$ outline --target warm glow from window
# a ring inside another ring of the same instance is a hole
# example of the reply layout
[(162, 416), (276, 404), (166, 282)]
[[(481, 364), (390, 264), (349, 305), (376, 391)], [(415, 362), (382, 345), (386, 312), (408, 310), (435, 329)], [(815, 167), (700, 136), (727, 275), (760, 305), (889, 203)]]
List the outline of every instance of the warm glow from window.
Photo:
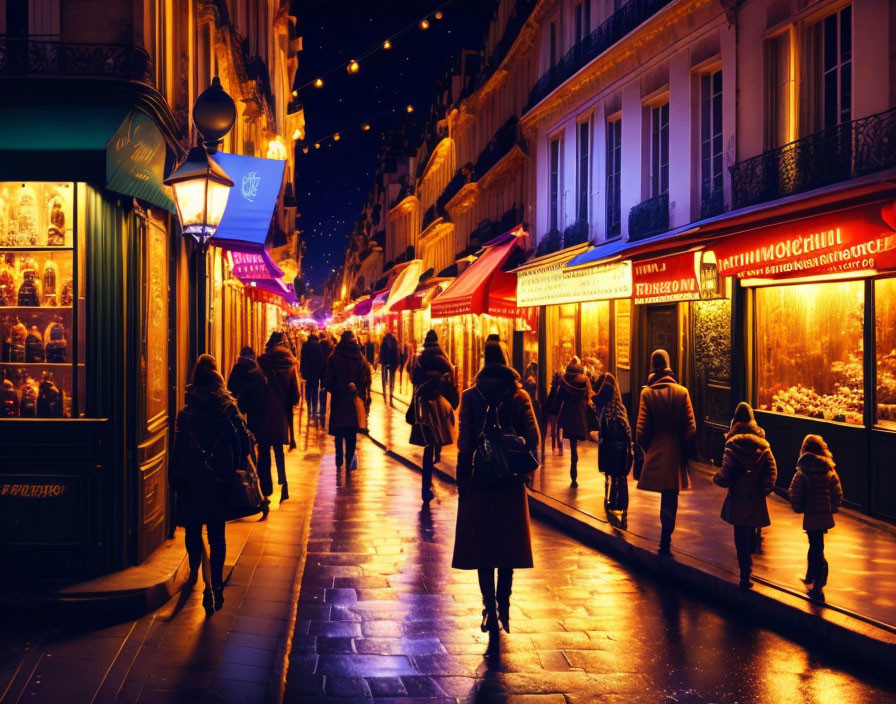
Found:
[(301, 141), (305, 138), (304, 130), (298, 127), (293, 133), (292, 137), (293, 141)]
[(286, 160), (288, 157), (288, 151), (283, 138), (278, 135), (269, 141), (267, 151), (266, 158), (277, 160)]

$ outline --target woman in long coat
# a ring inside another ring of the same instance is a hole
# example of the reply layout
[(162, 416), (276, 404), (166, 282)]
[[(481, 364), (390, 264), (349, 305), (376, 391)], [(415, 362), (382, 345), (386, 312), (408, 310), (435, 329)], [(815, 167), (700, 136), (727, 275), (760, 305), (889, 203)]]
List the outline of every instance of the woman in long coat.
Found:
[(669, 365), (668, 353), (661, 349), (653, 352), (651, 358), (651, 373), (648, 379), (648, 386), (642, 389), (636, 431), (636, 441), (645, 453), (642, 471), (638, 485), (639, 489), (661, 493), (661, 536), (659, 550), (660, 554), (670, 554), (671, 538), (677, 514), (679, 491), (689, 487), (687, 464), (692, 453), (696, 432), (696, 424), (691, 402), (687, 389), (675, 381), (674, 374)]
[(342, 466), (344, 460), (348, 470), (354, 469), (354, 465), (357, 433), (361, 427), (366, 427), (365, 419), (360, 415), (366, 411), (359, 409), (356, 399), (366, 402), (371, 384), (371, 369), (355, 339), (354, 332), (347, 330), (342, 333), (341, 338), (327, 362), (324, 374), (323, 386), (331, 395), (328, 433), (335, 438), (335, 460), (337, 468)]
[(771, 525), (766, 498), (773, 490), (777, 475), (776, 462), (764, 432), (756, 423), (752, 409), (749, 404), (742, 402), (736, 408), (726, 439), (722, 466), (712, 479), (717, 485), (728, 489), (721, 513), (721, 518), (733, 526), (734, 540), (740, 572), (740, 587), (752, 588), (751, 574), (752, 560), (751, 554), (753, 530)]
[(185, 528), (185, 541), (190, 569), (190, 584), (196, 584), (200, 567), (205, 561), (202, 527), (206, 527), (209, 547), (208, 570), (204, 570), (205, 587), (202, 603), (209, 615), (223, 606), (223, 570), (226, 554), (225, 526), (227, 506), (236, 469), (251, 450), (251, 437), (236, 402), (227, 390), (213, 357), (204, 353), (198, 360), (192, 375), (192, 383), (186, 388), (185, 405), (176, 418), (170, 482), (176, 493), (175, 523)]
[(598, 452), (598, 470), (605, 474), (605, 511), (621, 511), (621, 521), (626, 522), (629, 501), (627, 476), (631, 469), (633, 460), (632, 449), (632, 433), (626, 410), (622, 402), (617, 380), (611, 373), (604, 373), (600, 379), (600, 384), (593, 400), (594, 407), (598, 420), (599, 445)]
[(285, 462), (283, 446), (289, 443), (289, 426), (292, 408), (299, 402), (299, 392), (297, 374), (297, 361), (289, 349), (282, 332), (274, 331), (266, 344), (266, 351), (258, 359), (258, 365), (264, 373), (267, 380), (269, 412), (266, 421), (260, 429), (256, 437), (258, 444), (258, 473), (263, 492), (267, 498), (273, 493), (273, 483), (271, 471), (271, 450), (273, 450), (277, 468), (278, 482), (281, 486), (281, 503), (289, 498), (287, 479), (285, 473)]
[[(530, 398), (522, 388), (518, 373), (507, 365), (507, 356), (500, 342), (488, 342), (485, 347), (484, 366), (477, 375), (474, 386), (464, 391), (460, 404), (458, 446), (457, 484), (459, 497), (452, 567), (458, 569), (477, 569), (484, 607), (482, 631), (497, 632), (499, 619), (505, 631), (509, 632), (509, 604), (514, 569), (531, 568), (533, 564), (527, 496), (523, 480), (519, 478), (499, 486), (481, 486), (473, 475), (473, 456), (486, 420), (488, 407), (496, 408), (502, 427), (511, 428), (525, 440), (526, 448), (537, 459), (540, 437)], [(495, 586), (495, 569), (499, 578)]]
[(587, 439), (590, 430), (588, 422), (589, 402), (592, 395), (591, 385), (578, 358), (574, 356), (560, 381), (557, 396), (559, 411), (557, 424), (563, 435), (570, 443), (570, 469), (571, 487), (577, 487), (577, 466), (578, 460), (577, 445), (579, 441)]

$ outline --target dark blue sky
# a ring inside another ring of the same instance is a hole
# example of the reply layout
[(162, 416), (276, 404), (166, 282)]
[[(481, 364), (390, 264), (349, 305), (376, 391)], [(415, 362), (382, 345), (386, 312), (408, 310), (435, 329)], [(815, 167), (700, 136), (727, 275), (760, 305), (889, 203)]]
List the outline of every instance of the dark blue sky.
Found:
[[(342, 262), (347, 239), (372, 184), (384, 132), (400, 127), (404, 120), (425, 121), (432, 104), (436, 83), (462, 48), (480, 49), (494, 3), (490, 0), (455, 0), (446, 5), (444, 0), (297, 0), (298, 31), (303, 36), (303, 50), (299, 55), (298, 87), (335, 68), (320, 91), (311, 86), (300, 89), (299, 97), (305, 108), (306, 139), (297, 150), (297, 193), (301, 218), (298, 225), (307, 244), (303, 274), (317, 287)], [(426, 32), (416, 27), (398, 37), (394, 34), (428, 15), (431, 27)], [(377, 50), (363, 61), (360, 56), (389, 37), (393, 37), (390, 51)], [(336, 144), (327, 139), (318, 151), (312, 147), (317, 140), (338, 131), (341, 138)], [(353, 57), (361, 62), (358, 73), (350, 76), (344, 67)], [(372, 124), (368, 132), (348, 128), (363, 122)], [(440, 7), (444, 17), (436, 21), (432, 15)], [(416, 109), (411, 116), (404, 111), (409, 103)], [(309, 146), (309, 154), (302, 153), (302, 146)]]

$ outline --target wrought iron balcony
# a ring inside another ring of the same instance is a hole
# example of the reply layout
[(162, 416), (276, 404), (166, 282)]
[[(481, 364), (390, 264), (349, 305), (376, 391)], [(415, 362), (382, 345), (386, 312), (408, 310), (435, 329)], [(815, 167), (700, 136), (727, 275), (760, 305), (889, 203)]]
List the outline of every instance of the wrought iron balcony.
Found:
[(509, 152), (517, 142), (516, 135), (517, 119), (515, 116), (508, 119), (497, 131), (492, 139), (478, 156), (474, 170), (474, 179), (478, 181), (503, 157)]
[(896, 166), (896, 107), (887, 111), (849, 122), (818, 132), (736, 164), (731, 168), (733, 207), (744, 207), (852, 179)]
[(669, 227), (669, 201), (668, 192), (650, 198), (631, 208), (628, 219), (628, 231), (630, 240), (640, 240), (667, 231)]
[(546, 71), (536, 83), (530, 93), (527, 111), (536, 105), (555, 89), (581, 69), (672, 1), (673, 0), (629, 0), (616, 11), (590, 34), (578, 42), (551, 68)]
[(705, 185), (702, 190), (701, 207), (701, 219), (709, 218), (723, 213), (725, 209), (723, 192), (721, 188), (712, 188)]
[(423, 216), (421, 229), (424, 230), (433, 222), (438, 217), (442, 215), (436, 211), (438, 206), (434, 205), (427, 209)]
[(125, 45), (65, 43), (57, 41), (37, 40), (25, 37), (0, 36), (0, 76), (37, 77), (105, 78), (132, 81), (153, 85), (153, 68), (148, 54), (138, 46)]

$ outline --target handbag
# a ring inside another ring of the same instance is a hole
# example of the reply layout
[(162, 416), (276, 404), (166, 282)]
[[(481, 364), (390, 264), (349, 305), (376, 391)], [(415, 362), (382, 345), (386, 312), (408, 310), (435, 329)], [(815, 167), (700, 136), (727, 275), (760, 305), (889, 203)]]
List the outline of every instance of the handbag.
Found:
[[(483, 486), (501, 486), (526, 477), (531, 472), (539, 467), (538, 457), (527, 447), (525, 440), (512, 429), (506, 429), (501, 425), (500, 410), (503, 405), (503, 400), (495, 406), (489, 405), (484, 396), (479, 392), (486, 404), (486, 412), (472, 460), (473, 466), (471, 481)], [(490, 424), (490, 414), (494, 419)]]
[(227, 506), (225, 510), (225, 520), (229, 521), (253, 515), (262, 511), (264, 500), (259, 484), (255, 464), (251, 456), (247, 455), (242, 465), (235, 470), (229, 493)]
[(358, 419), (358, 428), (362, 431), (366, 431), (368, 427), (367, 424), (367, 410), (364, 402), (360, 396), (355, 392), (353, 395), (353, 401)]
[(633, 444), (633, 476), (636, 481), (640, 480), (645, 459), (645, 454), (642, 448), (637, 444)]

